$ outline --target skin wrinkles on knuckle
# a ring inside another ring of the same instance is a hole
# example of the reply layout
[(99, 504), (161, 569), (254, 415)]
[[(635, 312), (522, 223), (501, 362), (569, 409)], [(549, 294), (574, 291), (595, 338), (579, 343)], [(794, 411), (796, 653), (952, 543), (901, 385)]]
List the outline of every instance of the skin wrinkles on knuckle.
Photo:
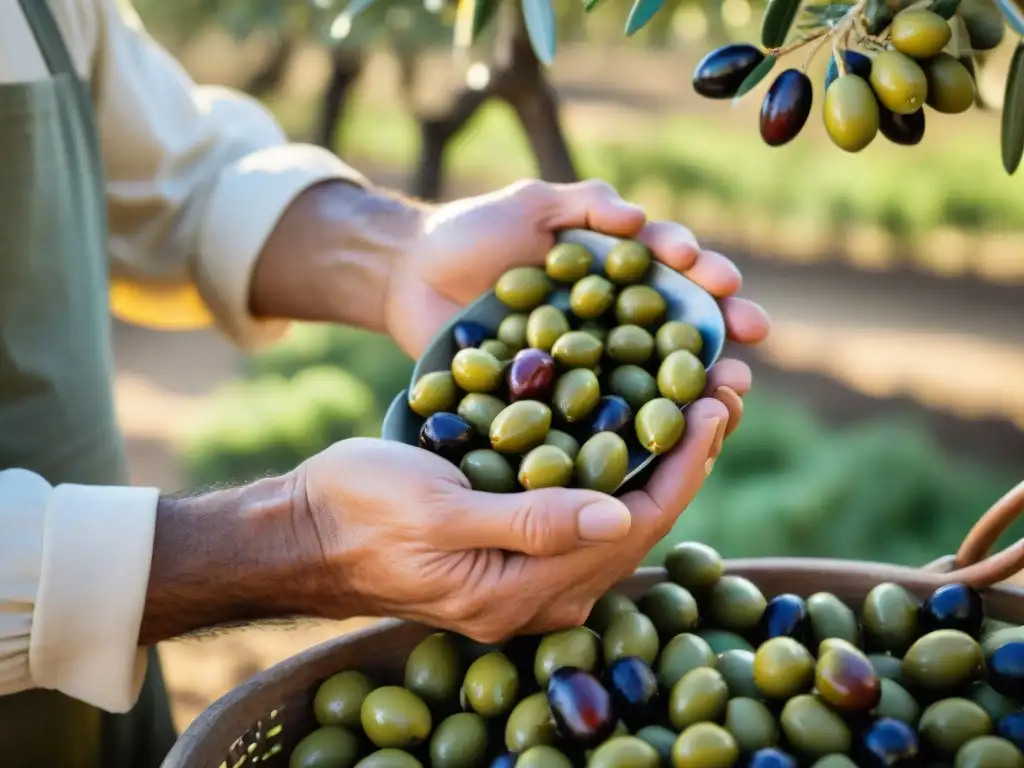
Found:
[(541, 555), (553, 554), (558, 550), (559, 536), (556, 526), (555, 516), (549, 503), (530, 497), (534, 494), (521, 494), (520, 503), (513, 515), (510, 523), (513, 533), (524, 545), (530, 553)]

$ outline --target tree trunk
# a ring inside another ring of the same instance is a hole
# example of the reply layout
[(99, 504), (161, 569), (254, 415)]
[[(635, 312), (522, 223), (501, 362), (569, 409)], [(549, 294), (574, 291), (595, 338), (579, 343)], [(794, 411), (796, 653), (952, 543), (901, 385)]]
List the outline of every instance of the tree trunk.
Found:
[(263, 98), (277, 89), (283, 79), (296, 48), (295, 42), (291, 35), (284, 34), (278, 38), (271, 54), (260, 69), (253, 73), (243, 85), (243, 90), (254, 97)]
[(343, 119), (351, 89), (363, 71), (364, 63), (363, 55), (357, 50), (345, 48), (336, 48), (332, 50), (331, 63), (331, 72), (328, 87), (324, 95), (319, 123), (314, 140), (321, 146), (330, 149), (337, 149), (340, 145), (340, 139), (337, 135), (338, 128)]

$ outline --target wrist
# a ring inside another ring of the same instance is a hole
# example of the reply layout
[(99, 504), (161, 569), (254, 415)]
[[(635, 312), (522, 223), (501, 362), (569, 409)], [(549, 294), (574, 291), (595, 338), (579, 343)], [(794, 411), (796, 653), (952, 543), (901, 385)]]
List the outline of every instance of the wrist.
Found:
[(379, 332), (386, 331), (386, 304), (392, 276), (403, 255), (411, 251), (420, 235), (428, 207), (386, 192), (363, 188), (344, 181), (329, 181), (307, 189), (290, 206), (267, 241), (256, 264), (251, 287), (250, 310), (257, 316), (335, 322)]

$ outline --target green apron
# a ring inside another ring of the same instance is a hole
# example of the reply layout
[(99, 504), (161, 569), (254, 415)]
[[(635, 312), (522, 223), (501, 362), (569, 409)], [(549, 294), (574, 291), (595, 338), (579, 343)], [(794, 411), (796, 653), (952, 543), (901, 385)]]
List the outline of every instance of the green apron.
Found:
[[(21, 0), (21, 5), (49, 69), (50, 79), (28, 83), (0, 84), (0, 468), (24, 468), (40, 474), (51, 483), (114, 485), (127, 482), (126, 462), (113, 408), (105, 189), (88, 85), (79, 80), (58, 28), (45, 0)], [(53, 691), (34, 690), (0, 698), (0, 764), (7, 768), (156, 768), (173, 743), (174, 733), (158, 660), (153, 652), (144, 691), (136, 707), (127, 715), (110, 715)]]

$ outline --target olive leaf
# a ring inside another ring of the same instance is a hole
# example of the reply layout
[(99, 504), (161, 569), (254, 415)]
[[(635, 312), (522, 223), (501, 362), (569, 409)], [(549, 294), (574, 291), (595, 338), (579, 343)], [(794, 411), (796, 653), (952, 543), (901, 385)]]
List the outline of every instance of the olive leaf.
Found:
[(953, 17), (960, 5), (960, 0), (934, 0), (927, 9), (947, 20)]
[(801, 0), (769, 0), (762, 19), (761, 34), (762, 45), (767, 48), (777, 48), (784, 44), (795, 19), (800, 9)]
[(1024, 35), (1024, 10), (1012, 0), (995, 0), (1011, 28), (1017, 34)]
[(760, 62), (742, 82), (734, 95), (732, 103), (734, 106), (749, 92), (755, 87), (768, 75), (775, 65), (777, 58), (774, 54), (769, 54)]
[(1018, 167), (1024, 154), (1024, 41), (1020, 41), (1012, 55), (1007, 78), (1002, 117), (1001, 148), (1003, 165), (1008, 174), (1013, 175)]
[(500, 0), (458, 0), (454, 26), (454, 43), (456, 47), (464, 49), (470, 47), (494, 17), (495, 12), (500, 4)]
[(865, 15), (869, 34), (876, 35), (882, 32), (891, 22), (897, 13), (913, 4), (914, 0), (867, 0)]
[(522, 10), (529, 38), (535, 54), (544, 65), (550, 66), (554, 58), (556, 47), (557, 20), (552, 0), (522, 0)]
[(849, 3), (829, 3), (829, 4), (806, 6), (803, 10), (804, 13), (812, 18), (816, 23), (813, 25), (817, 27), (833, 24), (843, 19), (850, 11), (853, 6)]
[(626, 22), (625, 31), (625, 36), (630, 36), (643, 28), (664, 5), (664, 0), (636, 0), (632, 7)]

